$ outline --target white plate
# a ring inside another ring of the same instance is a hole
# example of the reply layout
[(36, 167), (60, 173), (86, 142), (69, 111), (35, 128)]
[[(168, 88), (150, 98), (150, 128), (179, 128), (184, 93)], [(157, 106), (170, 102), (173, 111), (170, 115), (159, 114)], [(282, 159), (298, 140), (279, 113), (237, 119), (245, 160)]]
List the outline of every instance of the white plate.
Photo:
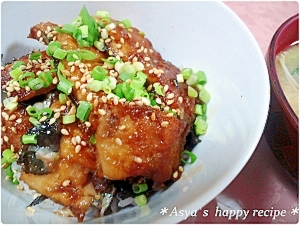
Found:
[[(165, 192), (158, 193), (150, 199), (148, 206), (141, 209), (137, 207), (126, 209), (116, 214), (101, 218), (93, 219), (86, 218), (85, 223), (103, 222), (110, 223), (177, 223), (184, 219), (185, 215), (181, 216), (169, 215), (175, 206), (177, 210), (197, 210), (204, 206), (221, 192), (237, 175), (248, 161), (260, 140), (267, 116), (270, 93), (268, 75), (263, 56), (254, 38), (248, 29), (234, 13), (222, 3), (218, 2), (107, 2), (1, 2), (1, 52), (4, 56), (3, 61), (8, 61), (14, 56), (19, 56), (26, 53), (33, 48), (39, 48), (43, 47), (36, 41), (26, 39), (30, 27), (40, 22), (50, 21), (62, 24), (71, 22), (78, 14), (84, 3), (92, 15), (98, 10), (108, 10), (114, 18), (121, 20), (127, 18), (131, 20), (133, 25), (145, 32), (147, 38), (151, 40), (155, 49), (159, 51), (165, 59), (180, 67), (185, 66), (203, 70), (207, 73), (208, 81), (206, 88), (210, 91), (212, 98), (208, 106), (208, 120), (209, 128), (207, 134), (202, 137), (202, 141), (194, 150), (198, 158), (195, 164), (186, 166), (183, 176)], [(2, 223), (73, 223), (77, 222), (75, 218), (63, 218), (53, 214), (49, 207), (41, 204), (33, 215), (25, 211), (26, 205), (33, 199), (3, 180), (2, 185), (1, 215)], [(169, 210), (166, 215), (162, 216), (159, 211), (166, 206)]]

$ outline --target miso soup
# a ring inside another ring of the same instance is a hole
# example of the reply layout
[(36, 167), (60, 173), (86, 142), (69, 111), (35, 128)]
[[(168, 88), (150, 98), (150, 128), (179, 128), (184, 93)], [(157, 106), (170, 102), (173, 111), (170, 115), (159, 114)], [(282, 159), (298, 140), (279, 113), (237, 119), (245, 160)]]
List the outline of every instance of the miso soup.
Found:
[(299, 47), (298, 43), (296, 44), (291, 46), (284, 51), (280, 52), (276, 57), (276, 69), (279, 81), (280, 84), (286, 98), (291, 107), (297, 116), (299, 116)]

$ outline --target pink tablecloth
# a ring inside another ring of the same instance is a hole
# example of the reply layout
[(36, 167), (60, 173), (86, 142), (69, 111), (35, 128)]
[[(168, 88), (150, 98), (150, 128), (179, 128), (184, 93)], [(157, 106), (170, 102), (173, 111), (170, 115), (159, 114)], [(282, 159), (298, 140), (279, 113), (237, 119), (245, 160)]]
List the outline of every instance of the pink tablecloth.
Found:
[[(292, 179), (286, 173), (271, 151), (263, 134), (261, 140), (249, 162), (236, 178), (223, 192), (207, 205), (197, 212), (197, 216), (191, 216), (182, 223), (299, 223), (298, 187)], [(274, 2), (225, 2), (244, 22), (253, 34), (257, 41), (264, 56), (267, 52), (268, 46), (274, 34), (280, 25), (289, 18), (299, 12), (299, 7), (298, 2)], [(234, 215), (230, 218), (230, 209), (233, 209), (232, 213), (244, 212), (239, 218)], [(218, 210), (222, 207), (223, 211)]]

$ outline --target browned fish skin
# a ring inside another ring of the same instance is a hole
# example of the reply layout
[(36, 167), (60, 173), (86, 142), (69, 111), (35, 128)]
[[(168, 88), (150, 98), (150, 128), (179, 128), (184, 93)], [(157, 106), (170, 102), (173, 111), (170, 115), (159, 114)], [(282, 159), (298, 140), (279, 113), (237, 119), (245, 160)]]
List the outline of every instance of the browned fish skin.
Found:
[(55, 41), (57, 32), (55, 31), (55, 27), (59, 26), (58, 25), (50, 22), (47, 22), (45, 23), (42, 22), (34, 26), (30, 29), (30, 34), (29, 32), (28, 38), (36, 39), (37, 40), (41, 43), (47, 45), (52, 41)]
[(8, 111), (3, 108), (2, 106), (1, 111), (2, 115), (1, 120), (1, 129), (2, 127), (1, 137), (3, 141), (1, 147), (1, 151), (5, 151), (3, 150), (8, 149), (14, 148), (16, 152), (17, 151), (21, 148), (22, 145), (21, 138), (27, 131), (27, 130), (33, 126), (29, 121), (29, 116), (26, 112), (26, 110), (24, 107), (20, 107), (17, 109), (13, 111)]
[[(48, 93), (50, 91), (56, 88), (55, 84), (51, 84), (50, 86), (34, 91), (31, 89), (22, 88), (14, 83), (12, 78), (9, 73), (12, 69), (13, 63), (9, 64), (8, 64), (2, 69), (1, 70), (1, 82), (2, 90), (6, 92), (9, 97), (11, 96), (13, 97), (17, 96), (19, 102), (28, 100), (36, 96), (37, 96)], [(44, 50), (42, 53), (41, 51), (41, 59), (38, 61), (34, 60), (30, 60), (28, 55), (22, 57), (15, 61), (21, 61), (25, 63), (25, 64), (22, 68), (23, 73), (24, 72), (32, 72), (35, 74), (39, 71), (50, 71), (52, 66), (48, 63), (51, 59), (46, 53)], [(55, 73), (51, 73), (53, 78), (57, 77), (56, 76)]]

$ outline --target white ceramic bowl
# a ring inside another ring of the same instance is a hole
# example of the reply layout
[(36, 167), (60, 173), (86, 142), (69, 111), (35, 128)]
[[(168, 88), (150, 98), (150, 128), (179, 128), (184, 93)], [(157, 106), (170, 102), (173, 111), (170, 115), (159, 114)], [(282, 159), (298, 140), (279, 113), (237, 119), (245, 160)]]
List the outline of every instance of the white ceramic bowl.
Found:
[[(208, 79), (206, 87), (213, 97), (208, 105), (207, 121), (209, 125), (207, 134), (201, 138), (202, 142), (194, 149), (197, 159), (196, 163), (186, 166), (183, 176), (166, 191), (155, 194), (150, 200), (148, 206), (141, 209), (137, 207), (129, 208), (107, 217), (92, 219), (86, 218), (85, 223), (103, 222), (110, 223), (176, 223), (182, 221), (186, 216), (170, 216), (170, 211), (176, 206), (178, 210), (197, 210), (204, 206), (215, 197), (233, 180), (246, 164), (258, 144), (264, 128), (268, 112), (270, 89), (267, 69), (264, 58), (256, 41), (248, 29), (238, 17), (221, 2), (113, 2), (12, 2), (8, 1), (1, 4), (1, 53), (4, 54), (3, 61), (9, 62), (11, 58), (26, 54), (30, 49), (43, 47), (36, 41), (26, 39), (30, 27), (42, 21), (50, 21), (62, 24), (70, 22), (77, 16), (84, 3), (92, 15), (98, 10), (108, 10), (113, 17), (120, 20), (126, 18), (130, 19), (134, 26), (145, 32), (147, 38), (151, 40), (155, 49), (159, 51), (165, 59), (180, 67), (185, 66), (206, 72)], [(73, 223), (78, 221), (74, 218), (63, 218), (53, 214), (49, 207), (41, 204), (33, 215), (27, 212), (25, 208), (32, 198), (18, 190), (7, 182), (2, 182), (1, 214), (3, 223)], [(170, 210), (166, 215), (162, 216), (159, 211), (165, 206)]]

